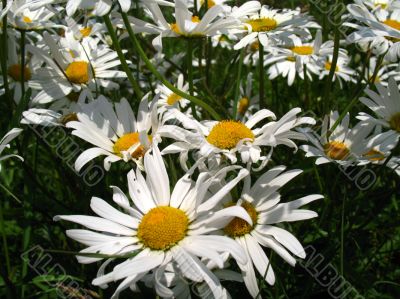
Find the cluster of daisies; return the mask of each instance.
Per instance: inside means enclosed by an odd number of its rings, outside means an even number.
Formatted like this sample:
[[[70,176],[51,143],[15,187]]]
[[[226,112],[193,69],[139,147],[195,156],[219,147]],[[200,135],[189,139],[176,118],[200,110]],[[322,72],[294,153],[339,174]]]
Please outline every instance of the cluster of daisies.
[[[317,193],[288,202],[281,202],[280,189],[303,171],[282,166],[269,167],[275,148],[282,147],[305,151],[305,157],[317,157],[316,164],[331,162],[353,166],[371,164],[387,166],[400,173],[400,158],[392,154],[400,135],[400,68],[400,0],[356,0],[343,18],[351,33],[337,45],[332,39],[324,42],[320,25],[299,9],[275,9],[254,1],[247,1],[239,7],[231,7],[223,0],[185,0],[101,1],[8,0],[0,9],[0,16],[7,39],[8,51],[1,56],[7,58],[0,81],[0,92],[23,109],[21,123],[25,125],[60,126],[92,146],[83,151],[74,163],[78,173],[90,161],[102,157],[107,172],[116,162],[131,168],[126,178],[129,197],[118,187],[112,185],[113,199],[91,198],[90,206],[96,216],[61,215],[54,218],[77,223],[87,229],[68,229],[67,236],[87,246],[77,258],[80,263],[102,262],[93,284],[106,289],[111,282],[120,282],[111,298],[117,298],[126,288],[139,292],[139,282],[151,288],[162,298],[190,298],[192,292],[203,298],[231,298],[220,280],[243,281],[252,297],[259,297],[258,276],[271,285],[275,282],[274,272],[264,249],[269,248],[292,266],[306,253],[295,236],[277,224],[314,218],[317,214],[301,207],[323,197]],[[241,54],[244,65],[265,67],[265,79],[286,78],[289,87],[296,79],[309,80],[329,76],[343,84],[367,86],[360,101],[372,111],[359,113],[357,125],[351,126],[349,114],[333,111],[323,119],[320,134],[315,131],[316,119],[302,115],[301,108],[293,108],[281,117],[263,107],[253,89],[254,75],[248,72],[246,82],[239,89],[238,98],[226,103],[230,116],[225,119],[209,119],[214,112],[193,86],[193,79],[180,72],[170,73],[171,66],[183,70],[182,53],[168,58],[164,52],[165,39],[189,40],[207,38],[213,48],[222,47]],[[140,45],[135,47],[135,55],[128,55],[128,49],[121,48],[121,43],[131,43],[135,36],[145,39],[151,37],[149,60]],[[343,48],[355,42],[368,59],[366,67],[357,67],[356,59]],[[165,162],[167,157],[180,157],[174,165],[186,173],[171,187],[171,168]],[[0,153],[23,130],[13,129],[0,141]],[[202,68],[203,61],[196,59],[185,67]],[[167,80],[155,83],[148,79],[150,75]],[[123,88],[128,99],[119,96]],[[204,64],[213,63],[208,57]]]

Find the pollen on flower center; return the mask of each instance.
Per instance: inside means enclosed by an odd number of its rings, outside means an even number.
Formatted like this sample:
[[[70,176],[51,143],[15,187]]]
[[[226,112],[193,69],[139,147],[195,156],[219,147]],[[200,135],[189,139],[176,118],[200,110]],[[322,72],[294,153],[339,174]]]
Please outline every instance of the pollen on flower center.
[[[206,2],[207,4],[207,8],[210,8],[216,5],[216,3],[212,0],[201,0],[200,3],[201,6],[205,6]]]
[[[167,99],[167,104],[171,106],[175,104],[180,100],[182,99],[182,97],[174,93],[173,93],[169,95]]]
[[[240,99],[238,103],[238,113],[242,115],[244,115],[248,108],[250,103],[249,99],[246,97],[244,97]]]
[[[400,112],[399,112],[395,114],[391,117],[391,118],[389,122],[391,129],[392,129],[400,133]]]
[[[380,151],[372,149],[369,151],[362,155],[364,157],[371,161],[381,161],[385,159],[385,154]]]
[[[388,26],[397,30],[400,30],[400,22],[396,20],[390,19],[383,21],[382,23]]]
[[[290,49],[292,52],[298,55],[310,55],[314,53],[314,48],[311,46],[295,46]]]
[[[31,19],[28,17],[27,16],[23,16],[22,20],[24,21],[22,22],[28,23],[32,23],[32,19]]]
[[[271,18],[260,18],[258,19],[251,19],[246,22],[248,24],[252,27],[252,31],[255,32],[265,32],[273,30],[277,27],[277,22],[275,19]]]
[[[65,73],[69,81],[73,83],[80,84],[84,84],[88,83],[89,79],[89,65],[87,62],[83,61],[76,61],[69,64],[65,71]]]
[[[139,225],[137,232],[137,236],[142,243],[147,247],[153,250],[167,250],[174,246],[186,236],[189,224],[189,220],[186,214],[182,210],[167,206],[152,208],[146,215],[144,215]]]
[[[224,233],[229,236],[233,238],[242,236],[247,234],[251,232],[256,224],[257,220],[257,212],[252,204],[247,202],[243,202],[241,206],[242,207],[244,208],[249,215],[253,222],[253,226],[252,226],[244,220],[240,218],[236,217],[224,228]],[[232,206],[233,204],[229,205]]]
[[[8,69],[8,75],[16,81],[22,81],[22,77],[21,66],[20,64],[13,64],[15,65],[11,65]],[[24,77],[24,81],[27,81],[31,79],[31,72],[29,68],[25,66],[23,72]]]
[[[133,157],[131,158],[137,159],[144,156],[146,150],[144,146],[140,144],[140,140],[139,133],[135,132],[133,133],[128,133],[120,137],[115,143],[113,147],[114,153],[121,156],[123,151],[128,151],[132,146],[137,144],[138,146],[134,151],[129,154]],[[151,134],[148,137],[150,143],[152,139],[152,138]]]
[[[86,27],[81,29],[80,28],[80,33],[81,33],[83,37],[87,37],[91,34],[92,28],[90,27]]]
[[[171,23],[170,26],[171,30],[180,35],[183,35],[184,34],[179,27],[180,26],[176,23]],[[201,21],[199,17],[197,16],[192,16],[191,19],[192,22],[195,23],[199,23]]]
[[[221,149],[231,149],[235,147],[238,143],[240,141],[244,139],[249,139],[254,142],[254,136],[253,132],[242,123],[238,121],[230,120],[223,120],[214,126],[207,137],[207,141],[211,144]]]
[[[325,154],[330,158],[336,160],[343,160],[347,158],[350,152],[350,151],[346,145],[342,142],[336,141],[332,141],[330,142],[329,142],[323,146]]]
[[[330,70],[332,67],[332,63],[328,61],[325,63],[325,69],[329,71],[330,71]],[[339,70],[339,68],[336,64],[335,71],[336,72],[340,71]]]

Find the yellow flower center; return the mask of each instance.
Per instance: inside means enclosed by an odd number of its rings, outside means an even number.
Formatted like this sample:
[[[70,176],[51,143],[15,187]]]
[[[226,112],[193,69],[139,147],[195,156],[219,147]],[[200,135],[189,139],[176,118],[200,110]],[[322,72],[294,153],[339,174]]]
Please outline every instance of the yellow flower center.
[[[210,133],[206,138],[209,143],[221,149],[231,149],[235,147],[238,143],[240,141],[244,139],[249,139],[254,142],[254,136],[253,132],[242,123],[238,121],[230,120],[223,120],[217,124],[213,127]]]
[[[80,28],[80,33],[81,33],[83,37],[87,37],[91,34],[92,28],[90,27],[86,27],[81,29]]]
[[[391,128],[396,131],[400,133],[400,112],[399,112],[395,114],[391,117],[391,118],[389,122]]]
[[[171,23],[170,26],[171,30],[180,35],[184,35],[179,27],[180,26],[176,23]],[[191,21],[194,23],[199,23],[201,21],[199,17],[197,16],[192,16]]]
[[[257,19],[251,19],[246,22],[248,24],[251,26],[253,32],[267,32],[275,29],[277,26],[278,25],[276,20],[272,18],[261,18]]]
[[[310,55],[314,53],[314,48],[311,46],[294,46],[296,47],[292,47],[291,50],[292,52],[298,55]]]
[[[332,63],[328,61],[325,63],[325,69],[329,71],[332,67]],[[339,68],[336,64],[335,71],[336,72],[340,71],[339,70]]]
[[[350,151],[346,145],[342,142],[336,141],[331,141],[323,146],[325,154],[330,158],[336,160],[342,160],[346,159],[350,152]]]
[[[297,59],[293,56],[290,56],[285,59],[288,61],[295,62],[296,60]]]
[[[252,204],[247,202],[243,202],[241,206],[244,208],[252,220],[253,222],[253,226],[252,226],[244,220],[240,218],[236,217],[224,228],[224,233],[229,236],[233,238],[242,236],[247,234],[251,232],[255,226],[257,222],[257,212]],[[233,204],[228,205],[232,207]]]
[[[206,6],[207,3],[207,8],[210,8],[216,5],[216,3],[212,0],[201,0],[200,2],[201,6]]]
[[[62,118],[58,121],[64,125],[66,125],[68,122],[73,121],[78,121],[78,118],[76,113],[72,113],[68,114],[62,117]]]
[[[8,69],[8,75],[16,81],[22,81],[22,77],[21,66],[20,64],[13,64],[15,65],[11,65]],[[23,72],[24,77],[24,81],[27,81],[31,79],[31,72],[29,68],[25,66]]]
[[[122,156],[122,152],[125,151],[129,150],[132,146],[138,144],[139,146],[131,153],[131,157],[135,159],[137,159],[141,157],[143,157],[146,152],[146,150],[144,146],[140,144],[140,140],[139,133],[135,132],[136,133],[128,133],[119,138],[115,143],[113,147],[114,153],[120,156]],[[148,139],[150,143],[152,140],[152,136],[148,134]]]
[[[382,22],[382,23],[388,26],[397,30],[400,30],[400,22],[396,20],[389,19]]]
[[[246,97],[244,97],[240,99],[238,103],[238,113],[242,115],[244,115],[248,108],[250,103],[250,100]]]
[[[385,154],[377,150],[372,149],[364,154],[363,155],[364,157],[371,161],[381,161],[385,159]]]
[[[186,214],[182,210],[167,206],[162,206],[151,209],[146,215],[144,215],[139,225],[137,232],[138,239],[147,247],[153,250],[167,250],[174,246],[186,236],[189,224],[189,220]]]
[[[169,95],[167,99],[167,104],[171,106],[175,104],[180,100],[182,99],[182,97],[174,93],[173,93]]]
[[[259,41],[254,41],[256,42],[253,42],[250,46],[251,51],[253,52],[257,52],[259,49]]]
[[[83,61],[76,61],[71,63],[70,63],[65,71],[65,73],[69,81],[73,83],[80,84],[84,84],[88,83],[89,79],[89,65],[87,62]]]
[[[23,16],[22,20],[24,21],[22,22],[28,23],[32,23],[32,19],[31,19],[28,17],[27,16]]]

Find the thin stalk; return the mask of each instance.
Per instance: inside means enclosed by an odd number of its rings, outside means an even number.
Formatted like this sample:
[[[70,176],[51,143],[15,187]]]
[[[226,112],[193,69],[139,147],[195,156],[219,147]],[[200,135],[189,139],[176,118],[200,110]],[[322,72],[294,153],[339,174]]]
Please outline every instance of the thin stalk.
[[[266,104],[264,101],[264,88],[265,90],[264,81],[264,48],[262,44],[260,42],[259,45],[259,98],[260,108],[266,108],[267,105]]]
[[[7,25],[7,17],[5,16],[2,21],[2,35],[1,46],[2,50],[1,61],[1,67],[4,84],[5,93],[5,97],[9,102],[12,108],[15,104],[13,100],[11,99],[10,95],[10,91],[8,81],[7,69],[8,51],[8,46]],[[3,0],[3,7],[5,7],[7,1]]]
[[[14,199],[20,204],[22,204],[22,201],[10,190],[4,185],[1,183],[0,182],[0,187]]]
[[[237,78],[234,95],[233,115],[234,119],[237,119],[238,108],[239,94],[240,86],[240,82],[242,70],[244,55],[244,48],[243,48],[240,53]]]
[[[121,65],[127,76],[138,98],[140,99],[144,96],[143,95],[138,84],[134,78],[130,70],[123,53],[117,37],[110,19],[108,15],[104,15],[103,19],[106,25],[108,31],[110,35],[113,42],[113,44],[118,56],[121,63]]]
[[[308,109],[309,107],[310,100],[309,95],[309,85],[307,73],[307,66],[308,65],[304,64],[303,69],[304,79],[305,97],[305,109]]]
[[[1,231],[2,239],[4,254],[6,262],[6,266],[7,272],[8,277],[10,277],[11,271],[11,267],[9,254],[8,247],[7,238],[5,232],[5,228],[3,214],[3,204],[1,201],[0,206],[0,227]]]
[[[21,97],[20,101],[23,101],[25,94],[25,36],[26,34],[24,30],[22,30],[20,31],[21,35],[20,43],[21,59],[21,84]]]
[[[212,49],[212,45],[211,38],[209,37],[207,37],[206,44],[207,49],[206,58],[206,82],[209,87],[211,80],[211,65]]]
[[[162,75],[161,75],[150,61],[140,45],[140,44],[135,35],[131,27],[126,13],[121,13],[127,30],[134,47],[139,55],[146,65],[148,69],[152,72],[155,77],[162,82],[165,86],[178,95],[190,101],[206,110],[216,120],[220,120],[221,118],[219,114],[210,106],[206,103],[198,98],[182,91],[177,88],[172,84]]]
[[[189,92],[192,97],[194,93],[193,80],[193,44],[191,39],[188,39],[187,41],[187,45],[188,47],[186,55],[187,61],[187,69],[189,85]]]
[[[373,75],[368,82],[359,89],[354,97],[341,114],[332,127],[328,132],[327,135],[328,138],[337,127],[354,105],[358,102],[358,98],[361,94],[366,86],[367,86],[374,83],[375,81],[381,65],[385,54],[384,54],[379,57],[379,58]]]
[[[344,273],[344,233],[345,209],[345,198],[346,200],[345,196],[342,201],[341,218],[341,237],[340,256],[340,273],[343,277]]]
[[[46,249],[48,250],[44,250],[44,252],[49,253],[61,254],[74,255],[89,257],[100,258],[128,258],[136,256],[139,253],[137,252],[133,252],[128,254],[122,255],[112,255],[97,253],[91,253],[77,252],[61,250],[56,250]]]

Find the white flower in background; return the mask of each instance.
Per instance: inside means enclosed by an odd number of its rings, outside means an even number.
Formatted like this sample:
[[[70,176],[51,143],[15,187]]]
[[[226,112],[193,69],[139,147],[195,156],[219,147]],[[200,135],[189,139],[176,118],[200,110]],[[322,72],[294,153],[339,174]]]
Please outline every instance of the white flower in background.
[[[65,125],[69,128],[73,128],[72,134],[96,146],[84,151],[77,159],[75,163],[76,170],[80,171],[84,165],[96,157],[104,155],[107,156],[104,160],[104,169],[109,170],[112,163],[122,160],[126,162],[133,161],[141,168],[143,167],[143,157],[146,152],[155,145],[162,141],[159,130],[162,125],[159,121],[157,114],[157,97],[149,104],[146,95],[141,101],[136,118],[128,101],[124,98],[118,103],[112,104],[107,99],[102,96],[99,99],[81,107],[81,112],[77,113],[78,121],[70,121]]]
[[[250,72],[247,76],[245,83],[241,81],[240,88],[240,97],[237,103],[237,112],[239,119],[247,119],[251,117],[256,111],[260,110],[259,103],[258,94],[253,94],[253,73]]]
[[[219,14],[223,12],[223,6],[216,5],[210,8],[201,19],[197,16],[194,15],[189,11],[187,2],[182,0],[175,0],[175,22],[168,23],[164,17],[159,5],[153,2],[145,3],[155,24],[148,23],[133,17],[129,18],[133,26],[133,30],[136,32],[143,32],[151,34],[157,34],[157,37],[153,41],[153,46],[158,50],[162,50],[162,38],[167,37],[186,37],[191,38],[211,36],[227,32],[227,29],[230,28],[238,22],[233,18],[219,18]]]
[[[229,253],[241,264],[246,264],[248,261],[242,249],[231,238],[215,234],[235,217],[243,218],[252,226],[252,220],[243,208],[236,207],[214,210],[219,201],[244,177],[248,175],[248,171],[242,168],[237,176],[211,197],[207,191],[209,186],[223,179],[227,172],[238,168],[228,166],[213,177],[205,173],[200,174],[196,182],[191,179],[191,173],[186,174],[177,182],[171,193],[168,174],[161,155],[156,146],[151,154],[147,153],[144,158],[146,180],[139,169],[128,173],[129,194],[133,204],[118,187],[113,187],[114,193],[113,200],[123,211],[117,210],[100,198],[92,197],[91,208],[100,217],[75,215],[69,216],[56,216],[54,220],[66,220],[80,224],[91,230],[74,229],[66,231],[69,237],[88,246],[81,252],[88,253],[116,254],[121,255],[137,252],[135,256],[116,265],[111,272],[105,274],[105,269],[112,260],[107,260],[101,267],[99,276],[92,281],[94,285],[105,287],[109,283],[123,279],[111,298],[118,298],[119,293],[144,278],[151,270],[155,271],[155,289],[159,296],[171,298],[174,293],[161,282],[168,265],[172,263],[177,274],[190,281],[208,283],[214,298],[223,298],[224,290],[217,277],[198,258],[208,258],[221,268],[225,267],[222,254]],[[79,263],[92,263],[103,258],[77,256]]]
[[[310,130],[301,130],[312,145],[303,145],[299,147],[306,153],[306,157],[318,157],[315,162],[317,165],[331,162],[335,162],[342,165],[353,165],[358,164],[360,159],[371,149],[366,141],[368,137],[371,138],[370,136],[375,126],[360,122],[352,128],[349,127],[350,118],[348,112],[346,115],[329,137],[328,132],[333,126],[339,117],[339,113],[335,111],[325,117],[322,124],[321,135],[318,135],[317,133]]]
[[[400,57],[400,9],[396,9],[391,12],[380,9],[370,13],[365,6],[353,4],[347,5],[347,8],[350,13],[352,18],[360,22],[362,24],[346,23],[346,25],[357,30],[348,36],[347,40],[352,43],[370,43],[370,48],[373,49],[374,54],[381,55],[386,54],[385,59],[392,62],[396,62]]]
[[[400,84],[400,71],[398,63],[387,63],[383,62],[380,66],[378,71],[377,71],[375,79],[373,83],[377,84],[378,83],[384,86],[388,86],[388,81],[390,77],[393,77],[398,84]],[[377,64],[377,57],[372,57],[369,61],[369,67],[365,70],[364,77],[364,84],[372,80],[376,70]],[[364,68],[362,67],[357,68],[361,73]]]
[[[99,44],[99,40],[87,37],[80,42],[71,37],[57,41],[46,32],[42,35],[49,50],[40,49],[31,45],[27,45],[27,50],[38,57],[36,58],[46,63],[46,65],[37,71],[36,82],[43,90],[36,95],[32,100],[33,104],[44,104],[55,101],[68,95],[72,92],[79,92],[83,89],[89,89],[96,92],[102,86],[105,90],[119,88],[119,85],[111,80],[117,78],[123,78],[127,76],[124,72],[112,69],[120,64],[117,53],[105,45]]]
[[[239,218],[233,219],[224,229],[225,234],[233,239],[245,250],[247,257],[251,262],[245,264],[237,263],[242,271],[243,279],[250,294],[255,298],[259,295],[259,290],[255,270],[272,286],[275,281],[275,275],[266,253],[262,247],[270,248],[292,266],[295,266],[296,260],[291,254],[301,258],[305,258],[305,250],[296,237],[285,229],[273,225],[275,224],[310,219],[318,216],[316,212],[298,208],[313,201],[323,198],[323,196],[315,194],[306,196],[286,203],[280,203],[281,197],[279,189],[301,173],[301,170],[290,170],[285,172],[286,166],[278,166],[269,170],[258,178],[256,182],[252,185],[250,176],[246,177],[244,186],[240,197],[235,206],[240,206],[244,208],[253,221],[253,226]],[[226,206],[230,206],[235,205],[236,198],[232,198],[229,193],[222,203]]]
[[[110,12],[112,5],[112,1],[110,0],[68,0],[66,6],[65,5],[66,12],[68,16],[72,16],[78,9],[85,10],[89,10],[92,15],[97,16],[103,16]],[[117,1],[122,5],[122,7],[126,8],[127,3],[125,2],[130,2],[130,0],[121,0]]]
[[[104,34],[106,31],[104,24],[100,23],[93,19],[85,20],[85,25],[76,22],[74,19],[70,18],[66,18],[67,28],[66,26],[66,31],[65,35],[68,35],[71,31],[72,33],[74,38],[78,40],[81,40],[87,37],[97,37],[101,39],[104,44],[107,44],[105,39]]]
[[[297,114],[301,112],[300,108],[293,109],[277,121],[271,121],[257,128],[257,125],[269,118],[276,119],[275,114],[266,109],[259,110],[253,115],[249,116],[245,122],[233,120],[211,121],[205,121],[199,122],[195,119],[191,119],[176,110],[175,115],[177,120],[181,121],[186,130],[175,126],[170,126],[170,132],[169,137],[177,141],[164,149],[162,153],[181,153],[181,164],[185,164],[187,160],[187,155],[190,150],[194,150],[200,154],[201,159],[215,159],[219,162],[225,157],[233,164],[237,163],[237,154],[239,154],[243,163],[253,163],[262,162],[261,167],[266,165],[272,153],[272,148],[282,144],[297,149],[296,145],[291,139],[297,139],[304,140],[303,134],[291,130],[298,126],[306,124],[316,124],[312,118],[304,117],[297,117]],[[271,147],[269,154],[262,154],[262,147]]]
[[[219,35],[216,35],[211,38],[213,48],[214,47],[218,47],[225,48],[231,50],[233,49],[233,43],[236,39],[237,41],[237,36],[232,34],[223,34]]]
[[[157,85],[155,92],[160,95],[159,101],[158,99],[159,113],[163,113],[172,109],[177,109],[185,111],[189,107],[190,101],[178,95],[172,91],[165,85]],[[181,74],[179,74],[176,85],[176,88],[183,92],[188,93],[189,84],[184,82],[184,76]]]
[[[24,130],[17,128],[12,128],[0,141],[0,156],[4,150],[5,149],[10,147],[9,143],[18,136],[20,135],[20,133]],[[0,157],[0,161],[13,157],[20,159],[21,161],[25,161],[24,160],[21,156],[13,154],[7,154],[9,155],[1,156]],[[0,165],[0,172],[1,170],[1,163]]]
[[[367,6],[370,10],[374,11],[373,10],[381,9],[390,11],[394,9],[399,9],[400,7],[400,2],[397,0],[355,0],[354,2],[358,4],[361,4]]]
[[[21,54],[19,54],[19,48],[15,39],[14,35],[8,35],[8,49],[7,72],[10,89],[14,90],[13,98],[16,103],[20,102],[22,95],[22,78],[24,82],[25,90],[29,88],[34,89],[33,93],[36,94],[38,89],[40,89],[40,85],[34,83],[35,72],[42,66],[42,62],[35,57],[30,57],[26,55],[25,60],[25,64],[23,69],[21,63]]]
[[[8,12],[7,17],[9,24],[15,28],[21,30],[39,30],[47,28],[62,27],[61,25],[57,25],[50,20],[55,14],[57,10],[50,10],[44,5],[47,4],[51,1],[43,1],[21,0],[14,0]]]
[[[377,92],[367,88],[364,90],[368,97],[364,97],[360,98],[360,101],[375,113],[376,117],[366,114],[368,113],[361,112],[357,118],[365,122],[380,125],[389,130],[388,134],[395,136],[396,143],[400,135],[400,91],[394,79],[390,77],[388,87],[386,88],[380,84],[376,84]]]
[[[244,14],[240,14],[240,11],[235,14],[240,19],[241,23],[235,32],[238,34],[243,33],[243,34],[247,33],[234,47],[235,50],[241,49],[249,44],[251,44],[257,40],[266,48],[272,45],[284,42],[288,42],[296,35],[304,38],[310,35],[306,28],[316,27],[316,23],[310,21],[308,16],[300,15],[299,11],[289,10],[277,10],[264,5],[260,9],[259,13],[253,13],[244,18]]]
[[[350,59],[347,57],[338,57],[333,78],[332,80],[334,81],[338,80],[341,88],[343,87],[343,81],[347,82],[351,82],[355,83],[356,81],[355,76],[356,78],[357,73],[355,70],[349,67]],[[333,58],[330,54],[319,62],[321,70],[320,74],[319,79],[323,79],[324,77],[328,76],[332,67],[332,62]]]

